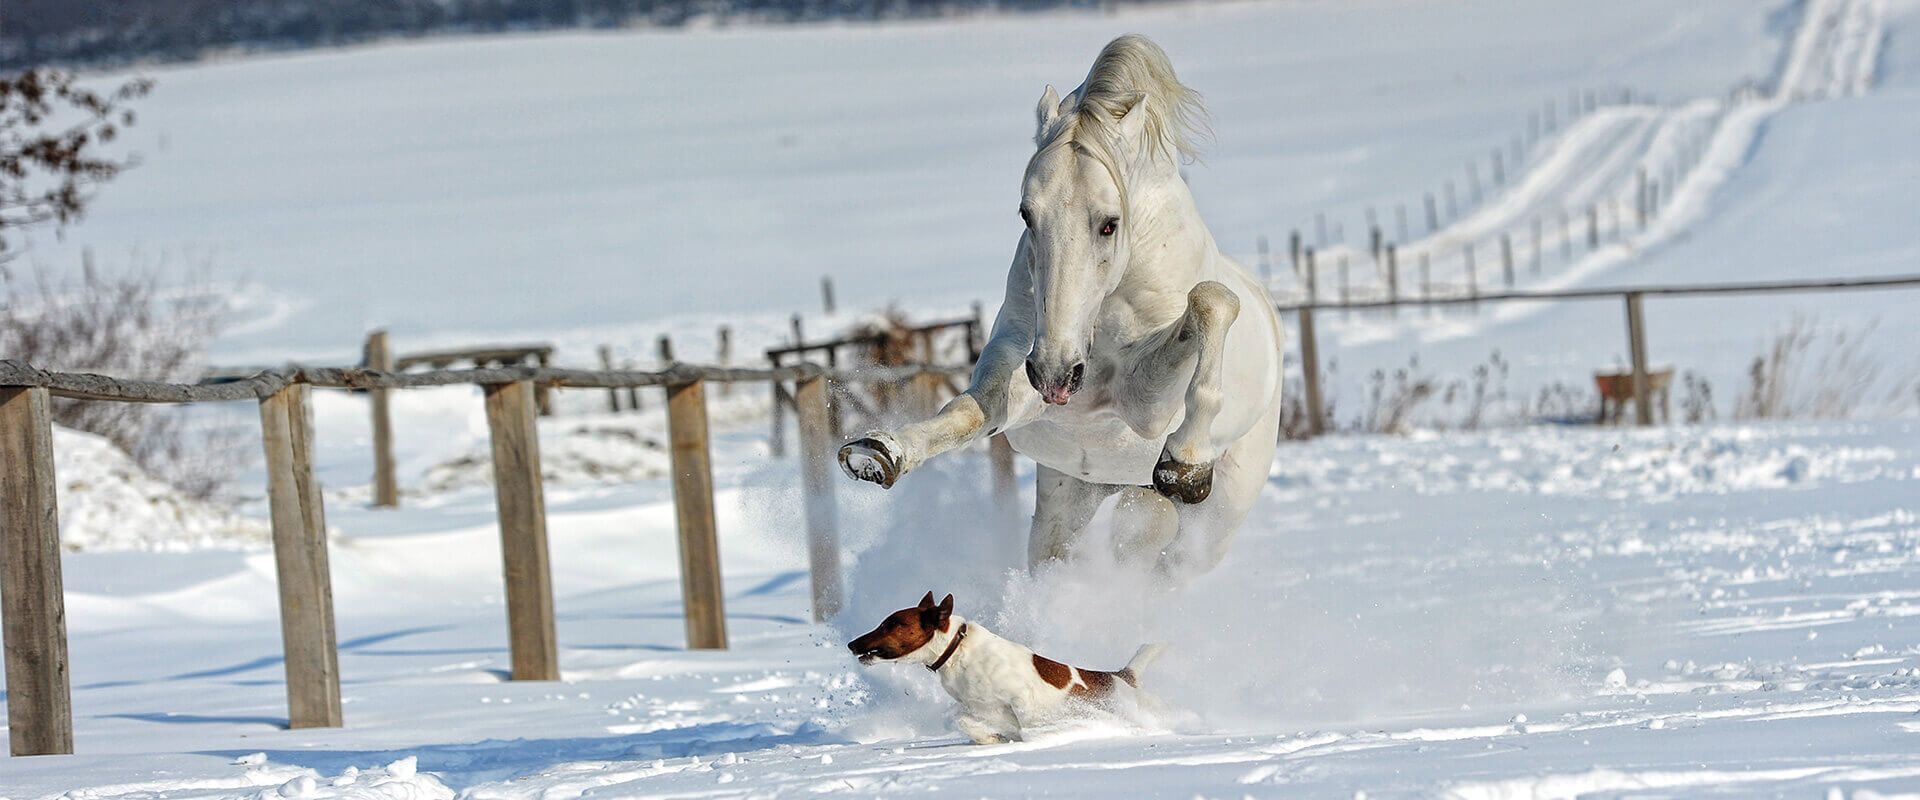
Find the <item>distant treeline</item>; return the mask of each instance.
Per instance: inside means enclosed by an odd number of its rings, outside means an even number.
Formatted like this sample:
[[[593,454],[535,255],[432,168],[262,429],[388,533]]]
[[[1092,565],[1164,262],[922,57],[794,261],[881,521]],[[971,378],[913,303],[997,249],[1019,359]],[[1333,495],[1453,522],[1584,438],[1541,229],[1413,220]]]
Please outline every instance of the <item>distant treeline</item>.
[[[825,20],[922,18],[1002,11],[1027,11],[1067,7],[1102,8],[1119,0],[5,0],[0,5],[0,67],[11,69],[33,66],[105,66],[137,62],[189,60],[222,50],[276,50],[357,43],[397,36],[574,28],[611,28],[635,26],[680,26],[699,21],[799,22]]]

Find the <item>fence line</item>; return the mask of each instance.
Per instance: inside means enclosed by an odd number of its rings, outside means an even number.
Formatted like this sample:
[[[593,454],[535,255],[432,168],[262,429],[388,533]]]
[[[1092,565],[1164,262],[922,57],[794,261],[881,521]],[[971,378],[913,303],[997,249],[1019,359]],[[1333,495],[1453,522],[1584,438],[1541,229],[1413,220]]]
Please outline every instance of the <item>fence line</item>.
[[[1631,366],[1630,383],[1638,424],[1653,425],[1651,390],[1642,306],[1645,296],[1669,297],[1883,289],[1920,287],[1920,274],[1878,277],[1837,279],[1821,281],[1773,281],[1715,284],[1633,286],[1547,291],[1516,291],[1458,296],[1429,297],[1331,303],[1313,302],[1277,305],[1278,311],[1297,313],[1309,435],[1324,434],[1328,424],[1322,400],[1319,372],[1319,350],[1313,312],[1324,309],[1396,309],[1401,306],[1435,306],[1492,302],[1615,299],[1624,300]]]
[[[445,369],[414,373],[359,368],[295,367],[216,384],[180,384],[41,370],[16,361],[0,360],[0,625],[3,629],[10,749],[15,756],[73,752],[71,698],[52,448],[51,398],[144,403],[258,402],[260,410],[291,727],[337,727],[343,724],[323,498],[313,474],[314,433],[307,399],[311,388],[393,390],[458,384],[482,387],[489,426],[507,598],[512,677],[517,680],[555,680],[559,671],[536,417],[549,388],[665,388],[667,420],[689,647],[726,648],[727,638],[711,473],[705,383],[796,381],[814,618],[821,619],[841,606],[842,590],[835,514],[833,430],[826,408],[829,383],[902,382],[967,375],[972,367],[915,365],[844,370],[803,363],[764,369],[675,364],[659,371],[570,369],[536,366]],[[1012,494],[1010,452],[996,436],[991,462],[996,490]]]

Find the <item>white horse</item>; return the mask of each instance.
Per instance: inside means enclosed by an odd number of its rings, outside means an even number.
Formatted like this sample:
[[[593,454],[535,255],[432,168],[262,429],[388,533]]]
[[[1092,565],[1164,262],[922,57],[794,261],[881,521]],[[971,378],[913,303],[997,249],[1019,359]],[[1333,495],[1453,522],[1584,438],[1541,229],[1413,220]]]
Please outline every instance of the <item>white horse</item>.
[[[1026,166],[1019,212],[1026,224],[1007,277],[1005,299],[967,389],[930,418],[849,442],[838,457],[849,476],[888,487],[930,457],[1004,430],[1013,448],[1037,461],[1037,504],[1029,545],[1030,566],[1068,556],[1102,501],[1123,492],[1114,529],[1138,532],[1115,545],[1123,558],[1180,578],[1216,566],[1269,474],[1277,442],[1282,394],[1282,330],[1272,301],[1262,285],[1218,249],[1178,171],[1204,114],[1197,93],[1180,83],[1164,51],[1146,37],[1128,34],[1104,47],[1084,83],[1063,101],[1049,85],[1038,104],[1037,151]]]

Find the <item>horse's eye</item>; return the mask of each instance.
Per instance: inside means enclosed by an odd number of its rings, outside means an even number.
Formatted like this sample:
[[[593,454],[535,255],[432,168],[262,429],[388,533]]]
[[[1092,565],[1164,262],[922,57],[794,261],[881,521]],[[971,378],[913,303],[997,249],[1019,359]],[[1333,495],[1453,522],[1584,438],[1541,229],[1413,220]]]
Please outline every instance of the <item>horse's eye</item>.
[[[1027,208],[1021,207],[1018,212],[1020,217],[1025,225],[1032,228],[1032,220],[1030,212]]]
[[[1100,230],[1101,236],[1111,236],[1115,234],[1117,230],[1119,220],[1116,218],[1109,218],[1104,223]]]

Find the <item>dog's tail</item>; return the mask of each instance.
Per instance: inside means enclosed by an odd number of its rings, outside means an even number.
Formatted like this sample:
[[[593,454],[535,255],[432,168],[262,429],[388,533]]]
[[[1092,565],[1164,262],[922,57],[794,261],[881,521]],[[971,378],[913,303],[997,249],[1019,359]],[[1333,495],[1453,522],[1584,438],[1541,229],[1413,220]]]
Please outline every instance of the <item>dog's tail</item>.
[[[1164,650],[1165,645],[1158,643],[1150,643],[1140,646],[1128,663],[1118,674],[1131,685],[1138,686],[1138,679],[1142,671],[1158,658]]]

